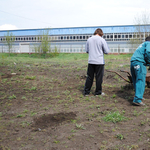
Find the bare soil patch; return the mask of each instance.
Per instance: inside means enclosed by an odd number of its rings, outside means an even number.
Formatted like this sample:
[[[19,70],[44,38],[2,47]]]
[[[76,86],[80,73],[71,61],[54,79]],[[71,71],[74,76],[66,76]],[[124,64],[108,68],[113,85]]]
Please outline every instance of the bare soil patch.
[[[57,126],[64,122],[70,122],[72,118],[72,120],[74,120],[76,116],[76,114],[72,112],[66,113],[62,112],[62,113],[51,114],[40,116],[36,118],[34,118],[34,124],[31,126],[39,129],[44,129],[48,127]]]
[[[83,90],[86,78],[87,62],[83,63],[80,59],[73,62],[65,63],[52,62],[40,63],[20,63],[16,65],[16,68],[10,64],[0,66],[1,79],[0,94],[0,150],[80,150],[131,150],[135,149],[140,150],[150,150],[150,101],[149,97],[150,93],[150,88],[146,87],[144,95],[146,106],[144,107],[137,107],[132,105],[134,94],[133,86],[125,81],[114,73],[105,71],[103,83],[103,91],[106,96],[94,96],[95,84],[95,80],[89,97],[83,97]],[[106,60],[105,68],[119,72],[120,69],[129,71],[129,60],[119,60],[114,59],[110,60]],[[107,121],[104,119],[108,114],[112,114],[114,113],[118,113],[126,119],[119,121]],[[121,72],[121,75],[127,78],[127,74]],[[17,75],[11,75],[11,72],[15,72]],[[113,120],[113,117],[108,118]]]

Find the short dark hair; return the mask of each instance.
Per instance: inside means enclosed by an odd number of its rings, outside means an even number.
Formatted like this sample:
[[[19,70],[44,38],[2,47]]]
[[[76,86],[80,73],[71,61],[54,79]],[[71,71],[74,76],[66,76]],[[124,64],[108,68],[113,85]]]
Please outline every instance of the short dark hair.
[[[145,41],[150,41],[150,36],[149,36],[145,38]]]
[[[103,36],[103,32],[102,29],[99,28],[95,30],[94,35],[98,34],[99,36]]]

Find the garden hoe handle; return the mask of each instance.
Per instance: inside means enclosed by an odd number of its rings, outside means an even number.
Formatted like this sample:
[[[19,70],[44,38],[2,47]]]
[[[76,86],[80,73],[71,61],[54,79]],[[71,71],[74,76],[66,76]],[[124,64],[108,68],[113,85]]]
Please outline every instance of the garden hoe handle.
[[[130,76],[132,75],[127,71],[121,70],[119,71],[128,73],[129,77]]]
[[[130,83],[132,83],[130,81],[126,79],[118,73],[114,71],[106,70],[106,71],[110,72],[114,72],[115,73],[127,82]]]

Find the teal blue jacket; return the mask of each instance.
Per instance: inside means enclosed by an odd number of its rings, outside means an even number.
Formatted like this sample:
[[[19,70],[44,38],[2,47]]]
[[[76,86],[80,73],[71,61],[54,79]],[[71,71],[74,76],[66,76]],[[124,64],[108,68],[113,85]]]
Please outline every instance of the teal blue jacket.
[[[135,61],[143,63],[143,65],[148,66],[150,65],[150,41],[145,41],[147,42],[142,43],[136,50],[132,56],[131,58],[131,62],[134,62]]]

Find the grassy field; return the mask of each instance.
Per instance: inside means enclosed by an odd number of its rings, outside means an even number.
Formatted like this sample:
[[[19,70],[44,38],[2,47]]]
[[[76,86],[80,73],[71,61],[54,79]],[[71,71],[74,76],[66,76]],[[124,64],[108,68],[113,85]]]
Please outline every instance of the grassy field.
[[[94,96],[95,80],[93,84],[90,95],[87,97],[83,97],[83,90],[86,78],[88,58],[88,54],[59,54],[58,56],[45,59],[33,54],[11,54],[10,56],[7,54],[0,54],[0,74],[1,78],[0,95],[0,150],[135,150],[146,150],[150,149],[150,108],[150,100],[149,102],[150,89],[146,87],[144,95],[146,106],[142,107],[133,106],[132,103],[134,96],[133,86],[120,77],[115,73],[106,71],[109,70],[116,71],[125,78],[127,78],[127,74],[119,71],[121,70],[130,71],[130,59],[133,54],[119,55],[105,55],[105,70],[103,82],[103,91],[106,96]]]

